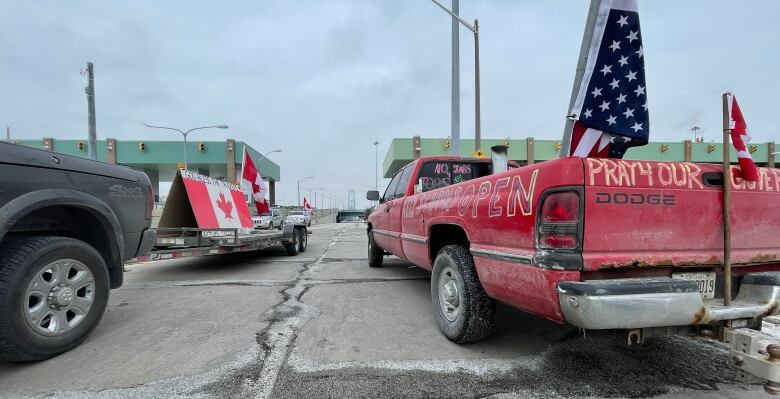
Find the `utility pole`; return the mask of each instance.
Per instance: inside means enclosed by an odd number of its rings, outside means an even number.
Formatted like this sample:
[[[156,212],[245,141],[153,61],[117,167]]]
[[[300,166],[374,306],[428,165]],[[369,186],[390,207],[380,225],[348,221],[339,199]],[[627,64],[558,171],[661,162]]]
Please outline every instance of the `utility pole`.
[[[87,64],[88,86],[84,89],[87,96],[88,106],[89,141],[89,159],[97,160],[96,127],[95,102],[94,73],[93,63],[89,62]]]
[[[460,156],[460,84],[459,61],[459,22],[456,18],[452,18],[452,66],[451,89],[451,136],[450,155]],[[452,12],[455,16],[459,16],[459,0],[452,0]]]
[[[10,141],[11,139],[10,127],[8,126],[7,125],[6,130],[7,141]]]

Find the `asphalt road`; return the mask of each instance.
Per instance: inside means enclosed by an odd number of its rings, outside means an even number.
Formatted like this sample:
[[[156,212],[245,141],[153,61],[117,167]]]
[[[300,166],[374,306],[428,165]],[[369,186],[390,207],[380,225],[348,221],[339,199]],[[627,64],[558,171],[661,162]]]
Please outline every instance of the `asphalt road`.
[[[462,346],[451,343],[438,332],[430,303],[428,273],[391,257],[382,269],[369,269],[367,263],[364,224],[330,224],[315,226],[306,252],[291,258],[281,248],[260,253],[173,260],[127,266],[126,285],[112,292],[109,307],[99,327],[83,345],[61,356],[39,363],[0,363],[0,397],[116,398],[120,397],[289,398],[537,398],[559,397],[766,398],[760,385],[736,383],[723,346],[700,339],[681,337],[656,339],[629,348],[610,336],[578,336],[576,332],[505,307],[499,307],[496,333],[483,343]]]

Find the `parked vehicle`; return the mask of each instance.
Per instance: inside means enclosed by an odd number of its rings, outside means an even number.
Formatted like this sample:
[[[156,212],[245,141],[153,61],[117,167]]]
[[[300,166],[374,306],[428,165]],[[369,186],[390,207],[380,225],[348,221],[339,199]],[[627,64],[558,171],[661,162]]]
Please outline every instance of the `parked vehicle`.
[[[722,199],[723,172],[720,166],[708,164],[570,158],[553,160],[492,174],[491,162],[454,157],[424,157],[409,164],[395,174],[381,199],[376,191],[369,192],[368,199],[381,201],[367,220],[369,267],[381,267],[384,255],[393,254],[432,272],[431,294],[438,325],[445,336],[456,343],[476,342],[491,334],[497,301],[548,319],[590,330],[625,330],[641,341],[643,336],[706,327],[719,332],[725,326],[761,328],[761,318],[780,312],[780,187],[780,169],[760,168],[760,182],[748,183],[735,176],[729,179],[732,189],[731,209],[732,287],[733,304],[723,307],[724,279],[720,266],[723,258]]]
[[[256,216],[252,217],[253,225],[255,229],[272,229],[276,228],[281,230],[283,223],[283,218],[281,212],[278,208],[272,208],[269,212],[264,214],[260,216]]]
[[[145,174],[126,167],[0,142],[0,360],[21,361],[41,360],[60,354],[80,344],[98,324],[105,310],[111,288],[121,287],[123,280],[123,262],[150,251],[155,241],[155,233],[150,228],[154,199],[149,179]]]
[[[285,218],[287,223],[298,223],[303,224],[310,227],[311,225],[311,216],[310,212],[303,210],[297,211],[291,211],[289,215]]]

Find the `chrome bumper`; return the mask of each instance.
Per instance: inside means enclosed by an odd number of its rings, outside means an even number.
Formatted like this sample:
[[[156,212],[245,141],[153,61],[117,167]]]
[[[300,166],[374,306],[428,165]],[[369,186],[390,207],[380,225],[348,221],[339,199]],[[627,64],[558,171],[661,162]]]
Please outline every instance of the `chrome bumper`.
[[[780,313],[780,272],[769,272],[765,273],[752,273],[744,276],[737,296],[729,307],[723,306],[721,299],[703,301],[694,282],[669,278],[647,278],[604,280],[597,280],[582,282],[563,282],[558,285],[558,293],[561,308],[567,322],[575,326],[587,329],[634,329],[638,328],[706,324],[719,321],[763,317]]]

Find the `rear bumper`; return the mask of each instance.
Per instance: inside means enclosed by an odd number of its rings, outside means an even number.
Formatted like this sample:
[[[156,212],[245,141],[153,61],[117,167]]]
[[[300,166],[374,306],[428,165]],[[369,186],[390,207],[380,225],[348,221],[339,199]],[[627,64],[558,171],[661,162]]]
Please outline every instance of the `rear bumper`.
[[[587,329],[629,329],[653,327],[705,324],[726,320],[745,319],[768,316],[780,313],[780,272],[767,272],[744,275],[738,294],[729,307],[723,306],[721,299],[703,301],[694,282],[669,278],[646,278],[605,280],[581,282],[563,282],[558,285],[558,292],[561,309],[567,322],[575,326]]]

